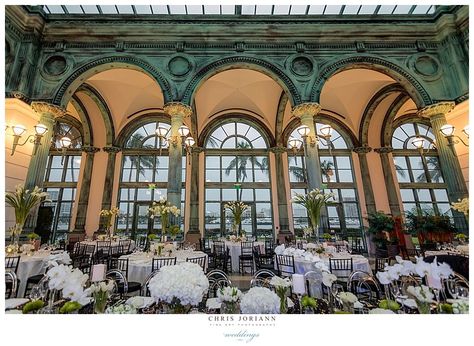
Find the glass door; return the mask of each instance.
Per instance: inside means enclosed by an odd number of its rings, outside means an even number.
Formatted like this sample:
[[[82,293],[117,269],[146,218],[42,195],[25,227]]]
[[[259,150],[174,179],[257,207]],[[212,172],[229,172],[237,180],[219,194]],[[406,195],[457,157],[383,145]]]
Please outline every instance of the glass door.
[[[132,232],[132,237],[134,240],[137,234],[147,234],[153,230],[154,226],[155,220],[150,218],[149,212],[149,208],[153,205],[149,202],[136,202],[134,206],[134,210]]]

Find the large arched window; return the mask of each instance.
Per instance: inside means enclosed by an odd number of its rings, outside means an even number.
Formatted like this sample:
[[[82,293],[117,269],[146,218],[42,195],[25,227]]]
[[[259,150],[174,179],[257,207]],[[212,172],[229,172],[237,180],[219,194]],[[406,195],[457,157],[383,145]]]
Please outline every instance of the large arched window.
[[[431,211],[438,215],[448,215],[452,217],[446,186],[441,170],[437,152],[434,146],[435,137],[429,125],[417,122],[406,122],[395,128],[391,140],[393,151],[393,156],[396,174],[398,180],[403,207],[404,212]],[[424,152],[422,156],[420,152],[413,144],[413,140],[418,137],[423,138]]]
[[[333,129],[331,137],[329,141],[322,136],[318,136],[318,149],[320,158],[321,174],[322,182],[327,185],[326,191],[334,192],[336,196],[332,203],[326,207],[330,229],[337,232],[349,230],[360,230],[361,226],[361,221],[358,198],[351,156],[351,150],[344,136],[338,130]],[[303,194],[307,193],[306,165],[303,151],[302,150],[296,154],[288,157],[290,186],[292,197],[296,193]],[[297,233],[304,227],[308,226],[308,217],[305,209],[299,205],[292,203],[294,229]],[[318,135],[323,124],[323,123],[315,123]],[[295,129],[290,136],[296,138],[300,137],[296,129]]]
[[[52,234],[52,240],[54,241],[65,237],[68,231],[72,228],[71,221],[73,205],[77,195],[77,184],[79,177],[81,162],[81,148],[83,144],[83,138],[80,129],[75,126],[66,119],[61,119],[54,124],[54,133],[52,141],[46,170],[44,186],[46,192],[48,192],[51,202],[46,202],[42,205],[53,207]],[[71,139],[71,144],[64,154],[62,151],[61,139],[65,137]]]
[[[224,204],[231,201],[242,201],[251,207],[242,217],[241,229],[249,235],[257,236],[271,231],[273,227],[268,156],[268,145],[261,131],[251,123],[235,120],[220,124],[210,132],[205,141],[206,154],[205,169],[205,228],[207,233],[214,234],[218,233],[223,234],[231,230],[232,216],[224,209]]]
[[[139,126],[126,138],[123,150],[121,178],[118,199],[120,215],[117,221],[117,229],[128,234],[145,233],[153,229],[161,229],[161,218],[150,219],[148,209],[153,201],[157,201],[162,197],[167,198],[168,167],[169,169],[168,144],[167,139],[157,136],[157,130],[161,128],[169,132],[170,126],[164,119],[147,122]],[[177,207],[181,209],[181,223],[184,218],[186,163],[186,156],[182,157],[182,183],[181,206]]]

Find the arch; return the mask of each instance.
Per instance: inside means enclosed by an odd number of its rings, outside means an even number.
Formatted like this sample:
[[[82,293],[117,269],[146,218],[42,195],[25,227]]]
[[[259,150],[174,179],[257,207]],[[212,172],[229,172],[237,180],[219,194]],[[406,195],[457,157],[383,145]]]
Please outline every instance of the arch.
[[[106,56],[85,63],[73,71],[62,83],[55,92],[53,99],[53,103],[59,105],[66,105],[72,95],[79,86],[90,77],[95,74],[102,71],[114,68],[125,68],[137,70],[143,72],[148,75],[158,83],[163,93],[165,104],[173,100],[171,87],[168,81],[154,66],[147,62],[134,56],[120,55],[116,55],[112,56]]]
[[[236,122],[241,122],[253,127],[258,131],[259,131],[268,147],[269,148],[275,145],[275,140],[271,132],[265,124],[261,120],[251,117],[247,115],[243,115],[239,113],[228,113],[220,116],[213,120],[212,122],[208,123],[199,136],[198,145],[204,147],[207,140],[210,135],[220,126],[227,123]]]
[[[286,106],[289,99],[286,93],[282,92],[279,100],[276,117],[275,124],[275,135],[276,143],[279,144],[283,144],[283,123]]]
[[[380,140],[383,146],[391,146],[391,135],[393,132],[393,122],[396,115],[399,110],[403,105],[410,97],[404,94],[400,94],[390,106],[384,118],[382,126],[382,130]]]
[[[368,134],[371,121],[373,115],[379,104],[387,97],[391,94],[398,92],[402,93],[406,95],[405,89],[398,83],[393,83],[382,88],[371,98],[367,105],[361,118],[359,129],[359,140],[362,145],[368,143]]]
[[[97,106],[103,119],[106,130],[106,144],[109,146],[113,145],[115,140],[115,129],[113,120],[111,112],[106,102],[98,91],[92,86],[89,84],[85,83],[76,91],[82,92],[92,99],[92,100]]]
[[[357,68],[363,68],[377,71],[391,77],[400,84],[415,102],[418,108],[422,108],[433,103],[433,101],[426,90],[418,80],[404,68],[393,62],[376,56],[365,54],[367,55],[351,55],[343,57],[325,66],[321,71],[312,88],[310,96],[311,102],[320,102],[320,94],[325,83],[330,77],[339,72],[350,69]]]
[[[201,68],[198,73],[194,75],[184,91],[182,99],[182,102],[186,104],[191,104],[198,89],[205,81],[214,75],[227,70],[240,68],[249,69],[265,74],[275,80],[289,96],[291,102],[293,106],[302,102],[296,86],[290,78],[279,68],[273,64],[259,58],[247,56],[230,56],[214,61]]]
[[[332,126],[343,138],[346,142],[349,148],[351,146],[356,147],[360,146],[359,141],[356,136],[350,128],[344,123],[340,120],[328,114],[323,113],[319,113],[314,119],[315,122],[324,123]],[[290,135],[300,124],[299,118],[292,119],[283,132],[282,139],[284,147],[288,141]]]
[[[116,145],[119,147],[124,148],[127,140],[133,133],[135,131],[142,126],[149,123],[158,121],[165,123],[170,124],[170,118],[164,113],[155,112],[143,114],[126,124],[117,136],[116,141]]]
[[[82,132],[83,140],[83,144],[89,146],[93,145],[93,136],[92,127],[90,121],[89,115],[86,108],[80,100],[75,94],[70,101],[74,107],[79,115],[81,121],[78,120],[70,116],[67,116],[67,119],[72,118],[71,120],[76,128],[78,124]],[[65,118],[65,116],[58,118],[58,120]]]
[[[58,148],[58,142],[60,137],[66,136],[71,139],[72,145],[68,149],[76,150],[82,147],[91,145],[86,141],[84,134],[84,129],[83,125],[80,120],[77,119],[71,115],[67,114],[62,116],[55,119],[55,124],[54,129],[53,138],[51,142],[51,148],[55,148],[53,152]],[[73,129],[79,133],[80,139],[80,143],[75,143],[74,139],[79,137],[72,138],[71,135],[73,133]],[[70,127],[66,133],[57,132],[63,128],[59,124],[63,124]]]

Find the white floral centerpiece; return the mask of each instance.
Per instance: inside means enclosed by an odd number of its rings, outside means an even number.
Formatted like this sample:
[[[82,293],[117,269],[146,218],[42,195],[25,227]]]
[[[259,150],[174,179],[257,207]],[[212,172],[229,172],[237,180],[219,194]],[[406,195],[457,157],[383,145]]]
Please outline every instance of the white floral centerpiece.
[[[105,219],[105,227],[107,235],[109,238],[113,237],[113,221],[116,216],[119,215],[120,211],[118,207],[114,207],[110,209],[105,209],[100,211],[100,216],[104,217]]]
[[[209,282],[201,267],[197,264],[188,262],[184,262],[177,265],[162,267],[158,273],[150,281],[148,286],[152,297],[158,302],[164,302],[170,305],[170,306],[175,313],[184,313],[188,310],[190,306],[197,306],[202,300],[209,287]]]
[[[241,242],[245,242],[247,239],[245,235],[238,236],[234,235],[230,235],[232,236],[229,236],[229,240],[232,242],[236,242],[234,243]]]
[[[329,272],[323,271],[322,274],[322,281],[325,286],[331,288],[333,284],[333,283],[337,281],[337,276]]]
[[[243,297],[241,300],[241,312],[245,314],[276,314],[280,312],[280,299],[274,292],[267,288],[263,287],[252,287]]]
[[[360,304],[356,304],[358,303],[358,298],[353,293],[349,292],[340,292],[338,296],[341,302],[342,302],[343,308],[344,311],[352,313],[354,311],[354,307],[356,306],[360,308]]]
[[[280,300],[280,313],[282,314],[286,313],[288,308],[287,301],[287,297],[289,289],[290,288],[292,283],[291,282],[289,278],[282,278],[277,276],[273,276],[270,281],[270,286],[271,284],[274,288],[275,286],[276,293],[278,296]]]
[[[111,280],[106,281],[102,281],[97,283],[92,284],[89,289],[92,294],[94,298],[94,309],[95,313],[100,314],[104,313],[107,303],[108,298],[110,294],[115,288],[115,282]]]
[[[237,287],[226,286],[217,291],[217,298],[221,305],[221,313],[226,314],[224,313],[231,314],[235,314],[239,312],[239,302],[243,295],[241,291]]]
[[[409,286],[407,289],[407,294],[413,298],[416,302],[420,314],[430,314],[431,304],[435,302],[434,299],[434,294],[430,290],[430,288],[424,285],[418,286]]]
[[[153,202],[153,206],[149,208],[150,218],[160,217],[161,221],[162,233],[162,237],[165,238],[167,232],[169,221],[169,215],[171,214],[177,217],[180,215],[180,209],[168,202],[165,197],[161,197],[158,202]]]

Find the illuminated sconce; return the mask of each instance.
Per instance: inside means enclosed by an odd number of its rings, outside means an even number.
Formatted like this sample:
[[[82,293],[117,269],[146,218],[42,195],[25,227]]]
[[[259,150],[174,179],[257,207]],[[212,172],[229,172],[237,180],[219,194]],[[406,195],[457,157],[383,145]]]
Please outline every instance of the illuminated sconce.
[[[72,145],[72,142],[70,138],[65,136],[66,137],[63,137],[59,140],[61,148],[62,158],[61,163],[63,166],[64,160],[64,158],[68,148]]]
[[[326,124],[324,125],[322,125],[319,131],[321,131],[320,132],[319,136],[324,138],[329,149],[329,153],[331,154],[331,149],[332,147],[331,142],[331,138],[333,130],[333,129],[330,125]]]
[[[455,129],[454,125],[446,124],[440,128],[440,131],[447,140],[448,141],[448,145],[452,148],[453,152],[456,154],[454,150],[454,145],[459,143],[460,142],[468,148],[469,144],[465,142],[462,138],[456,135],[454,135]],[[467,125],[462,131],[469,139],[469,129]]]
[[[419,137],[415,137],[412,141],[412,145],[419,151],[422,156],[425,154],[424,147],[425,143],[425,139],[423,137],[417,136]],[[429,147],[426,151],[426,154],[429,150]]]
[[[194,146],[195,142],[195,141],[192,137],[188,136],[184,141],[186,151],[186,155],[191,154],[191,147]],[[188,165],[189,165],[191,160],[188,159]],[[189,134],[189,129],[188,132]]]
[[[160,156],[161,154],[162,147],[166,147],[167,145],[167,141],[166,137],[168,133],[169,132],[167,128],[160,126],[155,130],[155,133],[156,135],[159,139],[159,144]]]
[[[310,129],[307,125],[303,125],[297,128],[297,132],[300,134],[303,139],[303,143],[307,146],[308,142],[311,147],[315,147],[316,143],[316,139],[314,136],[310,136]]]
[[[33,155],[35,155],[39,146],[44,135],[48,130],[47,126],[43,124],[38,124],[34,126],[35,131],[35,135],[29,135],[23,143],[19,142],[22,136],[26,132],[26,128],[22,125],[13,125],[12,128],[14,138],[13,143],[11,155],[15,153],[17,146],[22,146],[29,142],[34,144]]]
[[[300,139],[294,138],[293,137],[288,140],[288,146],[292,151],[295,158],[295,163],[297,163],[297,158],[296,154],[297,152],[301,147],[303,143]]]

